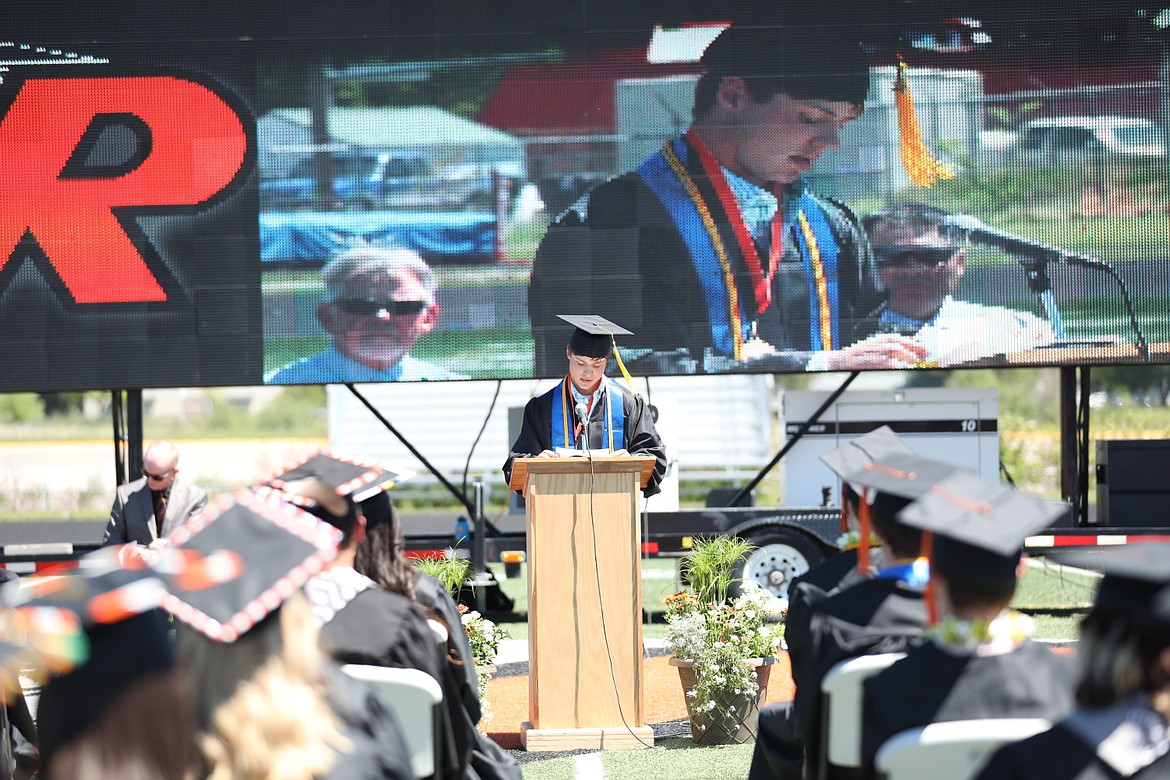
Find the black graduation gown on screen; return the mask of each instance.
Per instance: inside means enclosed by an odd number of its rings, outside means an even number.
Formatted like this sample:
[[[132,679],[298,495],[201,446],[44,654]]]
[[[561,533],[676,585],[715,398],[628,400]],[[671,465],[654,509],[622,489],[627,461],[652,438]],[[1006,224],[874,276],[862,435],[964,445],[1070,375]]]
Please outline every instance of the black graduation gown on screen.
[[[1123,774],[1099,756],[1096,748],[1087,743],[1063,724],[1057,724],[1052,729],[1019,742],[1011,743],[999,749],[976,777],[976,780],[1122,780],[1163,780],[1170,777],[1170,753],[1164,754],[1136,772]]]
[[[811,653],[807,680],[798,680],[794,698],[794,716],[797,728],[805,747],[806,760],[815,762],[820,750],[820,686],[826,674],[838,662],[863,655],[905,651],[920,641],[927,624],[927,617],[923,589],[893,578],[876,578],[866,580],[823,599],[814,607],[810,622]]]
[[[673,216],[637,173],[627,173],[598,186],[551,224],[536,252],[528,290],[528,304],[534,342],[534,376],[549,377],[558,372],[571,327],[556,317],[562,312],[590,311],[634,332],[622,339],[626,347],[651,351],[644,357],[647,373],[692,373],[703,370],[704,351],[713,346],[710,316],[702,282]],[[855,215],[841,202],[814,195],[830,226],[840,251],[838,259],[840,345],[847,345],[876,332],[885,297],[864,231]],[[764,370],[803,371],[810,355],[808,273],[798,252],[795,228],[784,238],[784,249],[773,283],[773,303],[759,319],[760,337],[782,350]],[[752,297],[745,264],[732,224],[694,153],[684,161],[714,219],[737,278],[741,301]]]
[[[1055,722],[1067,715],[1073,707],[1074,666],[1069,658],[1057,655],[1042,644],[1027,641],[1014,651],[997,655],[980,656],[949,652],[930,642],[909,651],[907,656],[863,683],[863,710],[862,755],[867,777],[874,777],[873,760],[880,745],[899,732],[933,723],[968,719],[1017,717],[1042,718]]]
[[[665,447],[655,428],[651,411],[643,399],[635,395],[619,382],[615,384],[623,396],[624,420],[624,447],[631,455],[655,457],[656,462],[643,493],[647,497],[657,494],[666,470]],[[551,422],[554,389],[529,400],[525,407],[521,429],[503,469],[506,478],[510,483],[513,460],[518,457],[533,457],[545,450],[553,450]],[[591,409],[587,435],[592,450],[608,446],[603,437],[603,430],[606,406],[602,397]],[[607,393],[615,387],[614,383],[607,383]]]

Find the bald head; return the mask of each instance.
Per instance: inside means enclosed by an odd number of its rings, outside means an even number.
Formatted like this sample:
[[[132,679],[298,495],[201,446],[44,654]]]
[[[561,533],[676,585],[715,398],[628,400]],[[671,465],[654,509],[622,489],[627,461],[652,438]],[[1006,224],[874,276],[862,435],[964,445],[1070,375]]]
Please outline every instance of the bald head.
[[[143,470],[149,487],[153,490],[166,490],[172,485],[178,471],[179,453],[172,441],[160,440],[151,444],[144,453]]]

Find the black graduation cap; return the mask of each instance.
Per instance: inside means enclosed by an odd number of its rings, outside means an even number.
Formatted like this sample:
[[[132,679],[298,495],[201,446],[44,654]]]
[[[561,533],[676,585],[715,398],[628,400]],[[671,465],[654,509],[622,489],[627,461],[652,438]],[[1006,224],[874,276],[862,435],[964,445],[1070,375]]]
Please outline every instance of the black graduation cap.
[[[174,546],[170,556],[204,561],[207,565],[171,580],[162,604],[178,618],[217,642],[233,642],[274,611],[336,556],[342,532],[273,494],[265,496],[238,489],[229,499],[223,498],[200,517],[194,517],[171,535]],[[155,568],[165,565],[166,555]]]
[[[889,426],[882,426],[848,442],[834,450],[819,456],[821,460],[842,479],[846,481],[845,474],[859,471],[867,464],[895,455],[914,455],[913,450],[900,439]]]
[[[878,493],[913,499],[923,494],[934,484],[957,469],[952,465],[918,456],[887,426],[882,426],[820,457],[843,481],[856,488],[870,488]]]
[[[14,611],[36,621],[54,613],[71,613],[85,634],[74,662],[54,666],[51,657],[55,652],[58,662],[70,647],[79,648],[68,623],[61,624],[55,636],[46,624],[32,628],[47,674],[38,702],[38,741],[43,769],[49,765],[55,752],[100,718],[106,707],[137,680],[171,671],[176,663],[165,614],[159,608],[165,594],[162,580],[150,569],[132,570],[105,567],[106,558],[96,556],[75,575],[29,580],[20,592],[5,593],[17,606]]]
[[[614,337],[618,335],[632,335],[632,332],[596,315],[556,315],[562,320],[573,326],[574,330],[570,338],[569,346],[575,354],[593,358],[607,358],[616,346]]]
[[[1136,623],[1160,630],[1170,630],[1170,544],[1140,543],[1098,550],[1062,553],[1053,557],[1060,563],[1100,571],[1103,575],[1094,603],[1094,609],[1122,615]]]
[[[925,494],[937,483],[960,469],[953,465],[915,455],[892,454],[877,460],[868,462],[842,476],[844,480],[855,487],[872,489],[878,493],[910,499],[915,499]]]
[[[334,488],[338,495],[347,497],[359,502],[377,493],[390,489],[399,481],[412,475],[405,469],[390,468],[378,463],[343,457],[323,450],[308,456],[259,483],[282,491],[287,485],[313,476]],[[311,505],[305,496],[288,495],[287,500],[306,506]]]
[[[738,76],[747,79],[766,79],[778,83],[783,92],[802,100],[818,99],[848,102],[857,105],[863,105],[869,89],[869,69],[859,31],[841,23],[842,15],[829,16],[815,9],[798,13],[788,12],[780,26],[733,24],[722,32],[706,49],[701,59],[705,71],[715,77]]]
[[[1022,545],[1026,537],[1047,526],[1065,511],[1061,505],[986,479],[972,472],[958,470],[940,481],[899,514],[902,523],[934,534],[930,558],[951,577],[960,576],[966,581],[1003,582],[1014,579]]]

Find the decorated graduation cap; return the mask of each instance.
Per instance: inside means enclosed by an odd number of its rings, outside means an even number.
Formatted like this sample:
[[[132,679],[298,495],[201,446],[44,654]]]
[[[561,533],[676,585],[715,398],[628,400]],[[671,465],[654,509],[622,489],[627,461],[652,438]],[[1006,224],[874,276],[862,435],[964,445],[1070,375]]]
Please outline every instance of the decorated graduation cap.
[[[171,580],[163,604],[175,617],[216,641],[232,643],[273,612],[336,556],[342,532],[272,493],[266,496],[239,490],[172,532],[173,560],[192,558],[208,562],[201,573]],[[234,573],[230,578],[221,576],[226,570]],[[155,566],[165,566],[165,559]]]
[[[170,672],[176,664],[165,615],[159,608],[165,594],[163,582],[151,569],[131,570],[108,567],[114,557],[98,555],[84,562],[77,575],[30,580],[22,590],[5,594],[17,606],[11,611],[29,620],[29,633],[48,674],[38,702],[38,739],[42,770],[47,771],[57,750],[74,739],[102,716],[108,706],[137,681]]]
[[[1103,575],[1094,602],[1093,610],[1121,616],[1136,625],[1162,632],[1170,631],[1170,545],[1146,543],[1099,550],[1063,553],[1053,557],[1060,563],[1100,571]]]
[[[569,346],[575,354],[593,358],[606,358],[615,351],[616,344],[615,335],[632,335],[632,332],[596,315],[556,315],[562,320],[573,326],[574,330],[570,337]]]
[[[322,450],[307,456],[257,484],[287,492],[288,485],[311,477],[319,479],[334,489],[337,495],[348,497],[358,502],[391,488],[400,481],[413,475],[407,470],[387,467],[379,463],[344,457]],[[299,500],[296,494],[290,492],[286,500],[308,507],[312,499],[302,496]]]
[[[1012,588],[1023,543],[1027,536],[1049,525],[1065,510],[1061,505],[986,479],[972,472],[958,470],[936,484],[900,513],[900,522],[924,531],[923,549],[940,575],[979,591],[993,592]]]

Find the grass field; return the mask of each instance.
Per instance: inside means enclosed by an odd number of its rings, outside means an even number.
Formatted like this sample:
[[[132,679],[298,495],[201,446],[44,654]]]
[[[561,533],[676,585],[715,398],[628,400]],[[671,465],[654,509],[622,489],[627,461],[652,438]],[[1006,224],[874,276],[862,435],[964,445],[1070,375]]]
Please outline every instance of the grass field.
[[[1092,600],[1097,577],[1055,565],[1046,559],[1031,559],[1016,594],[1013,605],[1033,614],[1036,625],[1036,637],[1058,641],[1075,640],[1082,611]],[[643,633],[646,638],[661,638],[665,636],[663,598],[679,590],[675,571],[676,559],[647,559],[643,561],[642,595],[645,618]],[[500,578],[501,591],[514,600],[514,618],[501,623],[512,639],[527,639],[528,625],[524,617],[527,611],[526,566],[522,565],[520,577],[509,579]]]

